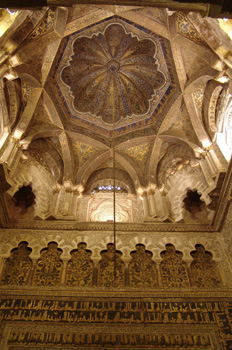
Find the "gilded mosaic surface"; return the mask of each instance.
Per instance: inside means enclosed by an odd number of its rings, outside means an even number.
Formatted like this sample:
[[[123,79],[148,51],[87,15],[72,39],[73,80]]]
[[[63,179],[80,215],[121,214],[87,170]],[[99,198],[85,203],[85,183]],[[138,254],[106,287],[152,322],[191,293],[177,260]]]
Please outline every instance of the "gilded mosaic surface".
[[[91,38],[85,37],[80,37],[74,40],[72,44],[72,53],[67,66],[62,69],[61,74],[61,79],[70,89],[71,94],[73,98],[73,105],[75,110],[82,113],[89,113],[94,116],[101,117],[105,123],[111,124],[118,121],[122,118],[130,117],[134,115],[138,116],[143,115],[148,112],[150,101],[156,93],[156,90],[161,89],[164,85],[166,80],[164,74],[159,70],[155,54],[157,50],[155,43],[147,39],[140,40],[131,34],[126,32],[123,26],[118,24],[112,24],[107,26],[104,32],[93,35]]]
[[[123,153],[127,154],[127,155],[140,165],[142,169],[144,169],[150,153],[152,146],[152,144],[150,143],[146,143],[144,144],[132,147],[128,149],[123,150]]]
[[[204,46],[207,46],[206,42],[202,39],[198,32],[190,21],[187,15],[181,12],[178,12],[177,15],[177,27],[179,32],[184,36],[192,40],[198,44],[200,44]]]
[[[55,93],[53,97],[55,104],[59,104],[68,120],[73,121],[84,132],[82,128],[89,129],[93,132],[105,136],[112,137],[112,121],[113,111],[117,123],[115,132],[117,136],[127,133],[133,133],[137,130],[141,130],[148,125],[158,122],[158,118],[162,113],[168,102],[179,92],[178,83],[172,57],[170,44],[168,40],[130,21],[117,16],[113,16],[70,35],[62,40],[51,71],[51,79],[47,89],[52,89]],[[151,128],[144,133],[153,133]],[[72,79],[77,75],[79,79]],[[130,134],[129,139],[134,135]],[[92,132],[91,136],[95,137]]]
[[[206,86],[206,84],[201,84],[201,86],[200,84],[196,90],[195,90],[193,94],[195,101],[196,106],[200,117],[202,120],[202,109],[203,103],[204,93]]]
[[[45,15],[39,24],[33,31],[30,35],[27,40],[29,41],[31,40],[47,34],[53,30],[55,19],[56,14],[54,10],[49,10]]]
[[[74,152],[78,158],[80,167],[86,163],[86,161],[94,155],[98,153],[99,149],[98,148],[91,145],[86,144],[78,141],[72,140],[72,141]]]

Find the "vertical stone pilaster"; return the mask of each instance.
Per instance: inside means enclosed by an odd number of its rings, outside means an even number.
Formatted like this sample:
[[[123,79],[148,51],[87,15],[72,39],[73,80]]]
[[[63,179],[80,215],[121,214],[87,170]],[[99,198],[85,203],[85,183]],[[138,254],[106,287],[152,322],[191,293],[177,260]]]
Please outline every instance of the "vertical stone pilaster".
[[[70,206],[69,213],[71,216],[76,216],[77,208],[77,200],[79,195],[79,191],[78,190],[74,190],[72,194],[72,198],[70,202]]]
[[[163,215],[164,217],[169,216],[170,213],[169,210],[168,200],[165,194],[161,194],[162,203],[163,209]]]
[[[143,192],[142,196],[143,200],[144,213],[144,217],[148,217],[149,215],[149,205],[148,201],[147,192]]]
[[[210,150],[209,151],[209,155],[213,164],[214,164],[215,168],[219,171],[223,171],[224,169],[224,168],[221,163],[214,150],[212,149]]]
[[[64,202],[63,215],[69,215],[70,204],[72,197],[72,192],[71,188],[66,188],[65,191],[65,198]]]
[[[155,203],[155,199],[154,196],[155,192],[152,190],[151,189],[148,193],[148,198],[150,213],[151,216],[156,217],[157,215]]]
[[[14,158],[14,161],[12,165],[11,163],[11,169],[9,175],[12,178],[14,175],[18,165],[22,156],[22,150],[19,148],[18,147],[18,152],[16,154]]]
[[[214,184],[214,180],[212,178],[211,168],[210,168],[209,164],[206,159],[201,159],[200,162],[200,164],[202,171],[209,186],[213,186]]]
[[[3,162],[7,162],[7,164],[9,160],[12,152],[15,146],[15,142],[14,144],[12,137],[9,141],[8,145],[6,147],[3,152],[1,156],[1,161]]]
[[[14,145],[9,157],[9,160],[7,162],[9,170],[10,169],[12,169],[14,162],[15,164],[15,159],[17,154],[19,150],[19,146],[18,146],[17,142],[14,141]]]
[[[55,214],[57,211],[58,202],[59,192],[60,192],[59,187],[58,189],[57,187],[53,189],[53,194],[52,203],[51,212]]]

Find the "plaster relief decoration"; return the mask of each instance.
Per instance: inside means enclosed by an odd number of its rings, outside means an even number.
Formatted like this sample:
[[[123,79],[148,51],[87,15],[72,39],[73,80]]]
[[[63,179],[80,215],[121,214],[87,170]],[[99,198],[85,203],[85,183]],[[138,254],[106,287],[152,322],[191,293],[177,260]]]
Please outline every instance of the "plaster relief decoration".
[[[38,260],[36,265],[32,284],[38,286],[55,286],[60,284],[61,275],[63,266],[63,261],[59,258],[63,251],[57,246],[59,245],[55,242],[48,243],[48,247],[41,250],[41,256]]]
[[[148,39],[139,40],[139,38],[127,32],[121,24],[110,24],[105,30],[89,37],[82,36],[74,40],[72,47],[72,53],[67,66],[61,71],[61,80],[69,87],[73,100],[73,107],[77,112],[84,113],[89,113],[93,116],[101,118],[106,124],[113,124],[113,109],[116,123],[122,118],[132,117],[133,115],[140,116],[148,112],[150,105],[150,101],[156,95],[156,90],[162,88],[165,83],[165,76],[159,69],[155,56],[156,52],[156,46],[154,42]]]
[[[1,279],[1,285],[24,285],[27,283],[31,269],[32,265],[32,261],[29,256],[31,253],[32,249],[28,247],[28,242],[20,242],[17,248],[12,249],[11,252],[10,257],[6,259],[3,269]]]
[[[90,258],[91,254],[92,255],[91,251],[86,249],[86,243],[82,242],[80,243],[79,243],[77,247],[79,249],[72,250],[70,253],[72,258],[68,261],[66,271],[66,284],[70,286],[88,286],[92,285],[93,273],[93,262]]]
[[[173,244],[167,244],[166,246],[166,250],[162,252],[160,254],[163,259],[163,260],[160,264],[160,270],[162,282],[163,286],[168,287],[189,287],[190,283],[188,274],[187,269],[187,264],[182,260],[183,254],[182,252],[178,251],[177,252]]]
[[[132,258],[131,262],[129,264],[129,270],[130,286],[135,287],[155,287],[157,284],[157,273],[155,263],[152,259],[153,254],[151,251],[145,250],[145,246],[142,244],[137,244],[136,246],[136,250],[131,252],[130,254]]]
[[[102,259],[99,261],[98,266],[98,286],[107,287],[120,287],[124,286],[125,282],[125,265],[123,261],[121,260],[122,252],[118,250],[116,250],[116,255],[114,249],[114,245],[113,243],[109,243],[108,245],[107,243],[107,250],[105,250],[101,251],[101,255]],[[116,259],[116,267],[115,264],[115,257]],[[116,271],[116,277],[114,273],[114,272]]]
[[[212,260],[212,255],[209,251],[205,251],[204,245],[198,244],[195,246],[196,250],[191,252],[191,256],[193,257],[193,261],[191,263],[190,267],[193,286],[200,287],[220,287],[221,285],[221,280],[216,264],[216,262]]]
[[[89,201],[89,209],[88,209],[90,221],[111,221],[114,219],[113,198],[113,193],[105,193],[103,194],[99,193],[95,193],[93,197]],[[120,194],[116,193],[116,222],[132,222],[132,205],[131,200],[126,198],[125,194]]]

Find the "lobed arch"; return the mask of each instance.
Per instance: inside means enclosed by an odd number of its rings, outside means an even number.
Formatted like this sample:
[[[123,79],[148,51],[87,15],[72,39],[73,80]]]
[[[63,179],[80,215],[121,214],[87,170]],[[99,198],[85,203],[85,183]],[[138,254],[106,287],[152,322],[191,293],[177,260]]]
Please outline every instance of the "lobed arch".
[[[97,271],[93,269],[93,257],[91,248],[83,241],[78,244],[76,249],[67,249],[68,256],[64,257],[64,252],[57,240],[49,240],[46,247],[41,248],[38,259],[32,259],[33,253],[33,249],[26,240],[18,242],[18,246],[11,249],[7,258],[3,261],[0,279],[0,285],[22,285],[53,286],[66,285],[76,287],[91,287],[92,285],[103,286],[101,279],[109,282],[103,287],[112,287],[112,277],[114,270],[114,255],[116,252],[117,266],[116,264],[117,271],[121,276],[121,284],[113,287],[145,287],[150,289],[156,287],[180,288],[185,287],[222,287],[222,275],[215,262],[211,251],[206,250],[204,245],[200,243],[195,244],[193,250],[188,251],[188,256],[184,256],[183,251],[178,249],[170,240],[166,240],[166,245],[159,248],[159,258],[153,256],[153,252],[141,241],[135,245],[133,250],[128,250],[125,257],[122,250],[118,250],[121,244],[118,244],[114,254],[114,244],[105,239],[98,248],[98,257],[94,259],[97,264]],[[83,267],[81,274],[86,279],[81,281],[79,268]],[[64,269],[66,259],[68,271]],[[124,261],[129,262],[128,269]],[[126,269],[129,274],[129,281],[128,279]],[[190,263],[189,270],[187,261]]]
[[[63,160],[60,154],[54,146],[54,145],[47,140],[43,138],[39,138],[35,140],[29,145],[27,152],[27,154],[34,153],[38,151],[39,155],[45,163],[52,175],[55,181],[59,182],[57,183],[62,183],[63,178],[64,168]]]
[[[173,135],[167,134],[169,135],[160,135],[157,141],[158,142],[159,140],[159,150],[161,150],[162,144],[165,142],[172,144],[174,148],[178,149],[176,156],[176,157],[181,158],[183,158],[183,162],[187,160],[188,159],[190,163],[190,161],[195,158],[195,154],[191,144],[187,143],[182,139]],[[150,178],[156,183],[159,187],[165,184],[165,179],[161,181],[160,180],[160,173],[161,169],[167,167],[161,163],[165,163],[167,158],[172,151],[168,151],[160,160],[157,156],[153,159],[151,156],[150,168],[151,170],[154,166],[153,171],[154,172],[149,175],[154,177]],[[152,155],[156,152],[155,143],[152,151]],[[196,150],[201,150],[197,147],[196,145]],[[168,160],[168,165],[170,165],[170,163]],[[171,157],[173,160],[173,155]],[[174,160],[175,162],[175,157]]]
[[[217,119],[217,106],[220,95],[224,93],[224,89],[222,84],[214,80],[210,80],[207,84],[204,96],[203,105],[203,118],[206,129],[208,133],[211,138],[212,141],[213,139],[215,134],[218,130]]]
[[[34,88],[38,88],[42,87],[39,75],[34,71],[32,67],[24,63],[14,67],[14,71],[16,75],[17,76],[22,80],[24,80],[28,82]]]
[[[206,83],[211,80],[216,78],[218,75],[218,71],[215,69],[209,66],[208,67],[204,67],[202,68],[194,74],[186,84],[184,92],[184,94],[189,94],[193,93],[196,88],[200,85]]]
[[[113,176],[114,176],[112,168],[106,168],[104,169],[99,169],[94,171],[89,178],[86,184],[85,194],[86,193],[87,193],[93,189],[95,187],[100,184],[102,184],[107,180],[113,180]],[[133,182],[131,178],[126,171],[116,168],[115,170],[115,174],[116,184],[120,185],[127,193],[135,193],[135,188]]]
[[[54,184],[54,178],[42,165],[38,164],[35,165],[35,161],[30,158],[23,164],[20,162],[16,170],[16,175],[14,178],[14,182],[12,187],[8,190],[8,194],[12,196],[20,187],[30,185],[36,197],[35,200],[35,205],[34,207],[35,211],[35,215],[44,218],[48,212],[51,199],[52,195],[52,187]]]
[[[154,142],[156,138],[156,136],[148,136],[144,137],[139,137],[135,139],[128,140],[120,144],[116,149],[122,157],[122,159],[121,164],[125,167],[123,168],[128,169],[128,165],[124,161],[124,160],[131,164],[132,167],[135,171],[140,181],[140,186],[144,186],[148,185],[149,181],[147,178],[148,171],[150,159],[151,157],[151,150],[153,147]],[[144,145],[148,145],[148,152],[145,157],[146,161],[144,167],[140,167],[142,166],[135,160],[128,155],[125,151],[126,150],[130,149],[130,148],[143,146]]]
[[[188,190],[197,191],[200,196],[201,194],[201,198],[207,205],[211,202],[207,192],[208,189],[208,185],[200,168],[193,168],[189,165],[181,171],[175,174],[169,179],[169,183],[170,189],[168,193],[168,198],[169,198],[173,214],[175,218],[175,221],[179,221],[183,219],[184,203],[183,201],[186,196]]]
[[[112,150],[108,149],[110,150],[104,151],[103,150],[101,154],[97,156],[96,156],[94,160],[90,159],[86,162],[85,166],[81,169],[76,178],[75,183],[79,183],[83,184],[84,188],[86,187],[86,184],[91,175],[96,171],[99,166],[110,158],[112,157]],[[135,170],[132,166],[123,156],[116,152],[115,157],[116,162],[118,162],[126,171],[132,180],[133,183],[136,190],[140,185],[140,181],[138,176]]]
[[[37,139],[41,138],[53,137],[57,137],[62,133],[62,129],[55,127],[51,125],[39,125],[30,129],[25,138],[23,138],[20,142],[21,146],[22,144],[22,149],[27,149],[31,143]]]
[[[203,148],[208,148],[211,144],[211,140],[209,135],[205,128],[205,127],[202,121],[201,115],[199,115],[199,112],[196,107],[195,102],[193,95],[194,92],[200,84],[206,83],[210,80],[214,79],[218,75],[218,71],[217,71],[211,67],[207,67],[201,69],[193,75],[187,85],[183,93],[183,96],[192,125],[196,135],[200,143],[202,144]]]

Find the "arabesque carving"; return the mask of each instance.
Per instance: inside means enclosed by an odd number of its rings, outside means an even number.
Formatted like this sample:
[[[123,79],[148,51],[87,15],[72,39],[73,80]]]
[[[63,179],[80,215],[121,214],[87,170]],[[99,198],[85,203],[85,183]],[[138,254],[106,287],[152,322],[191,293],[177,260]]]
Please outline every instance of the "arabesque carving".
[[[125,267],[124,263],[121,259],[122,254],[123,253],[118,250],[117,249],[115,253],[114,246],[114,244],[111,243],[107,244],[107,250],[105,250],[101,251],[101,255],[102,259],[99,261],[98,266],[98,286],[109,287],[117,287],[124,286],[125,282]]]
[[[91,254],[92,255],[91,251],[86,249],[86,243],[82,242],[77,245],[78,249],[72,250],[70,253],[72,258],[68,261],[66,271],[66,284],[70,286],[88,286],[92,285],[93,273],[93,262],[90,258]]]
[[[162,285],[166,287],[188,287],[190,286],[190,282],[187,269],[187,263],[182,260],[183,254],[182,252],[178,251],[175,250],[175,246],[171,244],[167,244],[166,246],[166,250],[160,253],[163,260],[160,264],[160,270],[162,282]]]
[[[10,258],[7,258],[4,264],[3,270],[1,278],[1,285],[24,285],[27,283],[30,273],[32,265],[32,261],[29,256],[32,250],[32,249],[28,247],[28,242],[20,242],[17,248],[11,250]]]
[[[62,260],[60,258],[61,253],[62,255],[62,250],[58,248],[58,244],[55,242],[48,243],[48,247],[41,250],[41,256],[38,260],[36,265],[34,274],[33,279],[33,285],[41,286],[55,286],[60,284],[61,277],[63,264]]]
[[[157,284],[157,274],[155,262],[153,261],[152,260],[153,253],[148,250],[145,250],[145,246],[142,244],[137,244],[136,247],[136,251],[132,251],[130,254],[132,258],[131,262],[129,264],[129,272],[130,286],[135,287],[155,287]]]
[[[216,265],[216,262],[212,260],[212,255],[209,251],[205,251],[204,245],[198,244],[195,246],[196,250],[191,252],[191,256],[193,257],[193,261],[191,263],[190,267],[193,286],[200,287],[220,287],[221,283],[221,279]]]

